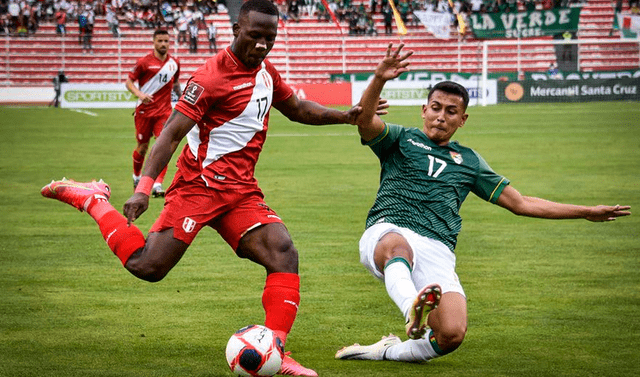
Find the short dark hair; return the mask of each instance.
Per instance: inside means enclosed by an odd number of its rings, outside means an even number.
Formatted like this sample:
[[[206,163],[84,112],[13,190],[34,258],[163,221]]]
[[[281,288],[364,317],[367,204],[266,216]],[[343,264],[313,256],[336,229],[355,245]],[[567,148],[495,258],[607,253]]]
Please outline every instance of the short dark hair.
[[[278,9],[272,1],[268,0],[248,0],[241,6],[238,17],[240,18],[247,15],[250,11],[254,11],[265,14],[270,15],[274,15],[279,16],[279,12]]]
[[[466,111],[469,101],[469,96],[468,92],[465,87],[455,82],[451,81],[442,81],[433,86],[430,91],[428,95],[427,101],[429,101],[433,93],[437,90],[456,95],[463,99],[464,109]]]
[[[154,40],[157,35],[169,35],[169,32],[165,29],[158,29],[154,31],[153,36],[153,38]]]

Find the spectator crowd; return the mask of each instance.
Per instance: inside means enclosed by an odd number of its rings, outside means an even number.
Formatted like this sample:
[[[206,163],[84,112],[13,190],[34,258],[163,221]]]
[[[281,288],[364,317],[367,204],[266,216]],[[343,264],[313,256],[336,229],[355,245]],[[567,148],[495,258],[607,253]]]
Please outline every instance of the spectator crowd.
[[[226,6],[226,0],[4,0],[0,0],[0,34],[27,36],[37,31],[40,22],[51,22],[56,24],[57,33],[62,36],[68,32],[68,25],[76,24],[78,31],[78,42],[90,53],[95,16],[104,16],[110,30],[116,38],[123,36],[120,26],[123,22],[132,28],[145,28],[154,29],[160,27],[175,28],[178,32],[178,43],[189,44],[191,52],[196,52],[198,36],[201,31],[207,35],[211,50],[215,50],[215,25],[206,23],[206,16],[218,12]],[[321,0],[272,0],[278,5],[283,22],[297,22],[303,17],[314,18],[320,21],[331,22],[330,12],[334,14],[337,20],[348,25],[348,33],[354,35],[378,35],[376,20],[381,18],[385,35],[393,32],[393,12],[387,0],[326,0],[329,10]],[[587,0],[454,0],[454,10],[450,6],[448,0],[394,0],[402,21],[408,26],[419,26],[419,19],[413,15],[413,11],[428,11],[450,13],[452,17],[452,25],[457,28],[457,19],[452,14],[457,13],[467,20],[472,13],[516,12],[567,7]],[[638,0],[626,0],[630,7],[637,6]],[[375,13],[383,16],[374,19]],[[617,0],[618,8],[623,0]]]
[[[378,33],[374,19],[375,14],[380,12],[385,34],[391,34],[393,30],[393,12],[387,0],[364,0],[355,2],[351,0],[327,0],[328,9],[321,0],[276,0],[283,20],[287,22],[297,22],[303,16],[316,18],[320,21],[330,22],[332,12],[340,23],[347,22],[350,35],[377,35]],[[428,11],[448,13],[452,14],[452,25],[457,28],[457,21],[453,14],[458,13],[468,20],[468,16],[474,13],[516,12],[568,7],[587,0],[453,0],[455,10],[451,8],[448,0],[395,0],[394,3],[401,18],[405,25],[412,26],[419,26],[419,19],[413,15],[413,11]],[[630,4],[639,0],[629,0]]]
[[[42,22],[50,22],[55,23],[58,34],[67,34],[69,24],[76,23],[81,34],[91,33],[95,16],[104,16],[112,32],[116,35],[120,35],[119,24],[124,23],[134,28],[138,27],[152,29],[160,27],[178,27],[178,22],[185,18],[190,22],[197,24],[200,29],[206,30],[205,16],[212,13],[218,13],[220,7],[225,7],[225,0],[114,0],[0,0],[0,33],[24,36],[35,33]]]

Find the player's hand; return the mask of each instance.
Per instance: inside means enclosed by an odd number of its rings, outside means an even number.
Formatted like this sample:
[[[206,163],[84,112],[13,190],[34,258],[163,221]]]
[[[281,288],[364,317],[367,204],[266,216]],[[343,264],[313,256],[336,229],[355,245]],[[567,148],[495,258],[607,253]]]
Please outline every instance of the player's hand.
[[[152,95],[144,94],[144,93],[138,98],[140,99],[142,103],[147,104],[153,101],[153,97]]]
[[[360,103],[357,104],[347,111],[347,121],[344,123],[355,125],[357,117],[362,113],[362,107]],[[376,111],[376,115],[380,116],[388,114],[388,110],[389,106],[386,99],[380,98],[378,104]]]
[[[397,78],[400,74],[408,71],[407,67],[410,63],[406,59],[413,54],[413,51],[409,51],[405,53],[401,53],[404,46],[402,42],[397,49],[393,50],[393,44],[389,42],[385,57],[378,65],[375,72],[375,76],[385,81]]]
[[[387,110],[390,106],[385,98],[380,98],[378,104],[378,106],[376,110],[376,115],[378,115],[379,116],[388,114],[388,112]]]
[[[622,206],[618,205],[614,206],[608,206],[600,205],[593,208],[592,214],[584,218],[590,221],[596,222],[613,221],[618,217],[631,215],[631,212],[629,212],[630,206]]]
[[[125,203],[123,207],[123,214],[127,219],[127,223],[129,227],[142,213],[144,213],[148,209],[149,201],[149,196],[142,193],[134,193]]]

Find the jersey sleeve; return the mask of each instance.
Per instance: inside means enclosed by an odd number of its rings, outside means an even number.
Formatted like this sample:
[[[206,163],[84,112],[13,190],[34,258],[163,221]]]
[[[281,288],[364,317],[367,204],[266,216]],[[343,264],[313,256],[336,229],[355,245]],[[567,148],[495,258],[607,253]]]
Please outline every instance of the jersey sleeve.
[[[370,147],[372,151],[376,154],[381,161],[387,156],[389,150],[395,145],[397,145],[397,141],[404,130],[404,127],[394,124],[389,124],[385,123],[384,128],[380,135],[373,139],[367,142],[361,139],[361,143]]]
[[[199,122],[203,117],[209,108],[215,104],[216,100],[213,88],[215,87],[210,80],[205,79],[202,75],[194,75],[189,80],[181,97],[175,107],[175,109],[196,122]]]
[[[145,66],[144,62],[144,58],[140,58],[136,63],[133,69],[129,72],[128,76],[130,80],[134,82],[139,81],[140,76],[141,77],[144,70],[144,66]]]
[[[510,182],[508,179],[494,172],[484,159],[479,154],[474,151],[474,153],[478,159],[478,165],[479,163],[477,179],[471,191],[479,197],[494,204],[497,202],[498,198],[504,189]]]

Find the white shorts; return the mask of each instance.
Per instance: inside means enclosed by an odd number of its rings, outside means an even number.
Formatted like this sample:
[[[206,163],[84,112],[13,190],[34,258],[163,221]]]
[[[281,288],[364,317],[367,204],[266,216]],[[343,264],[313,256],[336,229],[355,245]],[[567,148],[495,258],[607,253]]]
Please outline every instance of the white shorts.
[[[393,224],[385,223],[380,223],[372,226],[365,231],[359,242],[360,256],[360,261],[370,273],[380,280],[384,280],[384,276],[376,267],[374,260],[374,250],[380,239],[386,234],[391,232],[399,234],[405,238],[413,251],[413,264],[412,279],[417,291],[425,286],[436,283],[440,285],[443,293],[450,292],[456,292],[466,296],[455,271],[456,255],[443,243],[418,234],[406,228],[399,227]]]

